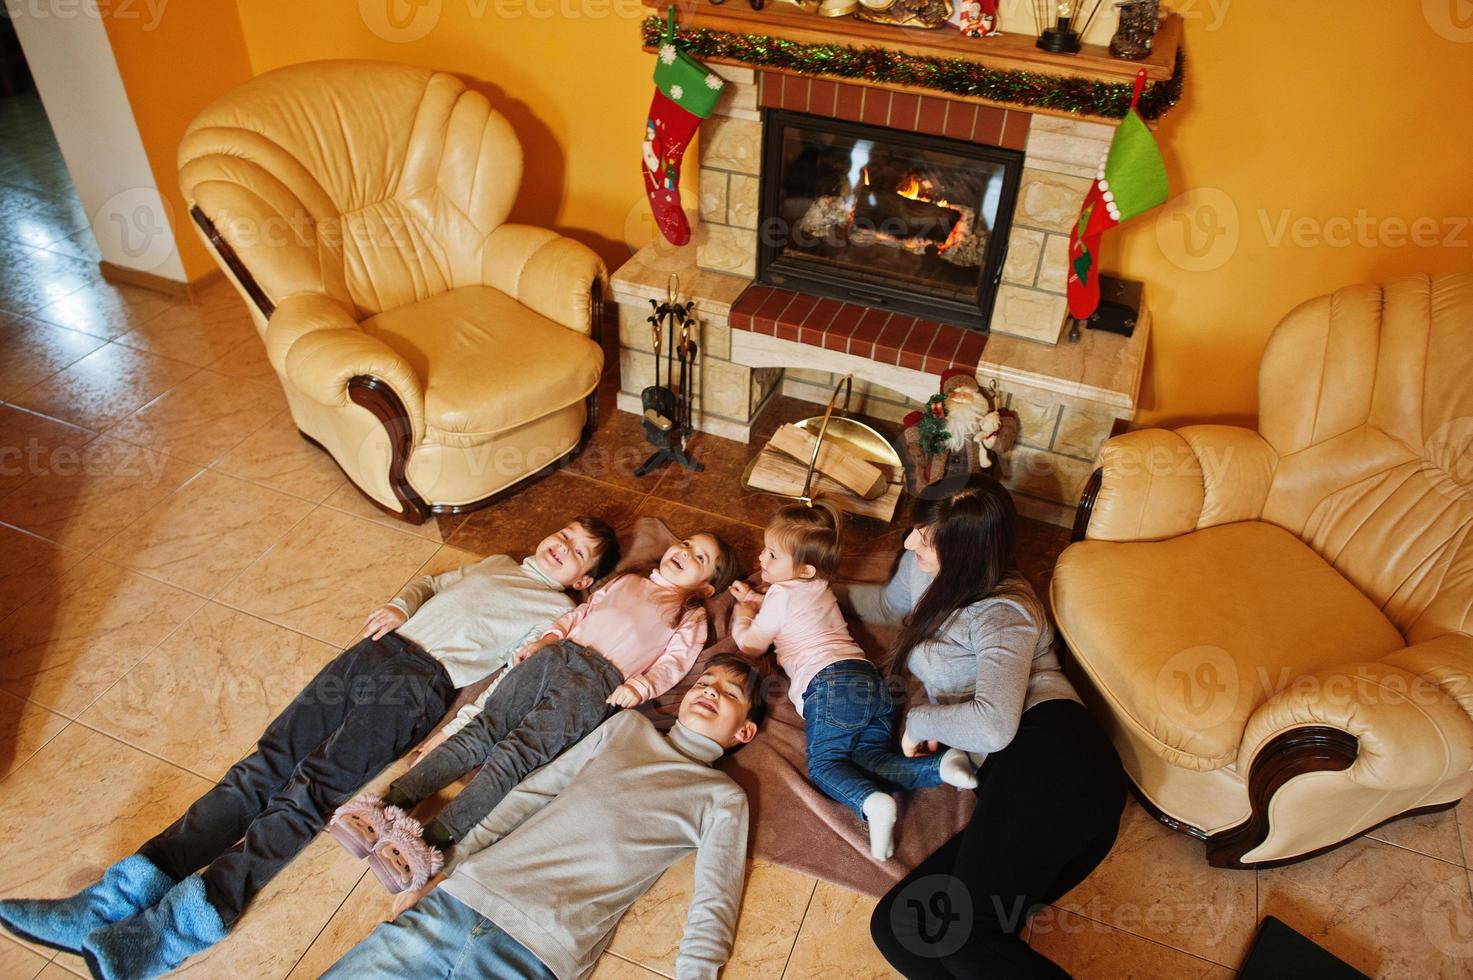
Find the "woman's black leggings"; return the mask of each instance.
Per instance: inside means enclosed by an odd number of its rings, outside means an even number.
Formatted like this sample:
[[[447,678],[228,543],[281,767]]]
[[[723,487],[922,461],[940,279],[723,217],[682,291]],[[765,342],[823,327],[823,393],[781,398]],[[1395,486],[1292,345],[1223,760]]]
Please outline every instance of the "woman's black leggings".
[[[1032,911],[1059,898],[1084,879],[1107,855],[1116,839],[1127,788],[1124,772],[1109,740],[1081,705],[1071,700],[1049,700],[1024,712],[1016,736],[1006,748],[989,756],[979,774],[977,807],[967,827],[924,861],[880,900],[871,920],[872,939],[891,965],[907,978],[1060,977],[1068,975],[1019,937]]]

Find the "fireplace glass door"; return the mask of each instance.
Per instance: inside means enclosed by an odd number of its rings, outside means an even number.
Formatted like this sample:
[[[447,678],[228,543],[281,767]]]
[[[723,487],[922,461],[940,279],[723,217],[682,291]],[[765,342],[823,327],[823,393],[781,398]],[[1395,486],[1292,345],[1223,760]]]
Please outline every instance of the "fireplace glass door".
[[[1017,151],[771,109],[766,118],[759,232],[759,280],[770,284],[985,330],[1002,264],[1022,160]]]

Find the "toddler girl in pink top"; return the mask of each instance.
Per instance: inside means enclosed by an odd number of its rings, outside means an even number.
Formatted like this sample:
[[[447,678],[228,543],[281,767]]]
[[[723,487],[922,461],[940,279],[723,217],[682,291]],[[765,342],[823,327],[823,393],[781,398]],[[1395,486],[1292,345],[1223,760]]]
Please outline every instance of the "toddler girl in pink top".
[[[481,711],[452,736],[422,752],[417,762],[390,786],[385,798],[362,797],[344,806],[334,834],[356,853],[368,855],[371,868],[388,889],[396,892],[419,887],[440,868],[442,851],[478,825],[522,779],[596,728],[614,712],[663,695],[689,672],[707,637],[707,618],[701,601],[731,584],[738,572],[732,549],[714,533],[700,533],[667,549],[657,566],[646,573],[626,572],[593,593],[589,599],[556,621],[541,638],[518,652],[515,665],[486,696]],[[433,822],[421,827],[407,812],[478,765],[483,768]]]
[[[977,785],[966,754],[956,750],[908,758],[896,748],[898,710],[885,680],[851,637],[829,583],[838,570],[841,554],[842,513],[829,502],[817,499],[812,506],[794,505],[783,508],[766,527],[760,563],[764,594],[739,581],[730,586],[739,603],[733,615],[732,634],[745,654],[756,657],[772,645],[780,667],[790,676],[789,696],[805,722],[809,777],[821,791],[849,807],[868,823],[872,857],[883,861],[893,854],[897,808],[892,789],[914,789],[946,783],[968,788]]]

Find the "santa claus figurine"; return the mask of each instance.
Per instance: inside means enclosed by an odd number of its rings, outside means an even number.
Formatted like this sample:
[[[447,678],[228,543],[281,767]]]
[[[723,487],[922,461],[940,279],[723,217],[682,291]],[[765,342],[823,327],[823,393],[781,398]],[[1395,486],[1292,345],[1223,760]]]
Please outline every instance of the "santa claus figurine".
[[[1000,33],[997,28],[998,18],[998,0],[958,0],[955,14],[952,21],[965,37],[979,37],[994,36]]]
[[[942,373],[940,392],[929,399],[925,410],[911,413],[904,418],[904,438],[911,461],[912,493],[938,482],[951,470],[972,474],[993,466],[992,453],[1004,454],[1011,449],[1017,433],[1017,415],[1008,409],[996,408],[997,394],[983,391],[972,374],[958,369]]]

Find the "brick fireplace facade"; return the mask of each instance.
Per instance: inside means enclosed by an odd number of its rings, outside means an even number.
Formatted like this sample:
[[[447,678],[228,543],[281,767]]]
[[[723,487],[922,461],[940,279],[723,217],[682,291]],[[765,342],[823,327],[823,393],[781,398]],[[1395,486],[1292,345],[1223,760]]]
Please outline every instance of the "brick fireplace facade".
[[[1118,420],[1133,416],[1150,317],[1144,312],[1132,339],[1088,331],[1079,344],[1061,344],[1066,324],[1065,269],[1069,229],[1114,131],[1111,125],[856,84],[713,65],[728,84],[699,138],[699,222],[693,218],[693,246],[681,251],[648,246],[615,274],[612,287],[620,309],[621,409],[639,412],[639,391],[653,380],[648,299],[663,297],[670,272],[679,272],[681,294],[696,299],[703,331],[694,420],[698,429],[745,441],[754,415],[776,391],[823,403],[839,377],[853,373],[856,411],[896,421],[936,391],[938,373],[949,366],[973,369],[984,384],[997,381],[1021,421],[1021,439],[1004,473],[1023,513],[1067,524],[1097,451]],[[987,335],[928,320],[755,285],[764,108],[793,110],[848,121],[1005,147],[1025,154],[1005,259]]]

